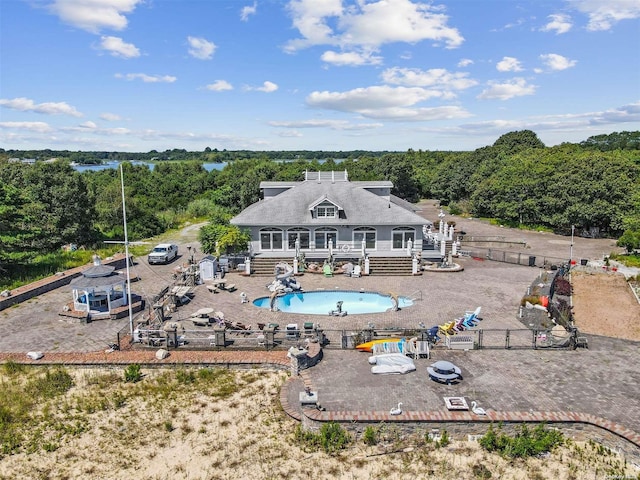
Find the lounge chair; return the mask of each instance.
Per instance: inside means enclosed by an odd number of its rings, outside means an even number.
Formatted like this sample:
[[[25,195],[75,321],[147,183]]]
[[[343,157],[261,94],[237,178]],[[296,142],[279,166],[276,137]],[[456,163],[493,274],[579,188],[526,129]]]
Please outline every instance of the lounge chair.
[[[328,277],[332,277],[333,275],[333,273],[331,265],[329,263],[325,263],[323,267],[323,272],[324,276]]]
[[[409,340],[404,344],[404,351],[405,355],[409,356],[415,359],[419,358],[418,357],[417,342],[417,338],[413,338]]]

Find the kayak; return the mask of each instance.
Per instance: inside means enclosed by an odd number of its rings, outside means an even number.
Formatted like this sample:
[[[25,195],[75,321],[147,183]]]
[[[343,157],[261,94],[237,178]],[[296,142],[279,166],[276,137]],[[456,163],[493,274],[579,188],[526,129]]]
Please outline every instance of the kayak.
[[[357,350],[361,351],[372,352],[374,344],[389,343],[399,343],[404,341],[400,338],[396,338],[388,337],[390,338],[378,339],[374,340],[364,343],[357,345],[356,348]]]

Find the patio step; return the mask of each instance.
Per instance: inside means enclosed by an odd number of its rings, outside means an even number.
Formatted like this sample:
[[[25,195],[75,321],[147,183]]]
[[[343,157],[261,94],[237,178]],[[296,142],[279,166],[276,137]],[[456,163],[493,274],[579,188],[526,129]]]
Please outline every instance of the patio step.
[[[292,266],[292,259],[289,257],[263,257],[257,256],[251,259],[251,274],[258,276],[267,276],[274,277],[275,266],[279,263],[287,263]]]
[[[369,274],[377,276],[401,276],[412,275],[412,257],[369,257],[370,267]]]

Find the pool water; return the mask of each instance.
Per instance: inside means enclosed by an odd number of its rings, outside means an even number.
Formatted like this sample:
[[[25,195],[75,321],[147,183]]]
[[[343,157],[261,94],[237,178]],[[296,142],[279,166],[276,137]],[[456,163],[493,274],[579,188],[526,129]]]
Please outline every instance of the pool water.
[[[332,311],[337,309],[336,305],[339,301],[343,302],[341,310],[349,315],[357,314],[378,313],[388,311],[394,307],[394,302],[389,294],[385,295],[375,292],[368,292],[337,290],[322,290],[307,292],[295,292],[289,293],[275,298],[275,305],[280,312],[291,313],[321,315],[328,315]],[[254,305],[261,308],[270,308],[271,297],[259,297],[253,301]],[[407,297],[399,296],[397,306],[401,309],[413,305],[413,301]]]

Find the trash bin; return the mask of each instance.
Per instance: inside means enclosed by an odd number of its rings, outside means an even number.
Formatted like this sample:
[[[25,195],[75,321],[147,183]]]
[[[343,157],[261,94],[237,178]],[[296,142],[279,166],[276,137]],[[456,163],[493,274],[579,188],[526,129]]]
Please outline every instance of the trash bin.
[[[535,266],[536,260],[536,256],[529,256],[529,259],[528,266],[533,267]]]
[[[588,259],[582,259],[581,258],[580,263],[582,266],[586,266],[588,262]]]

